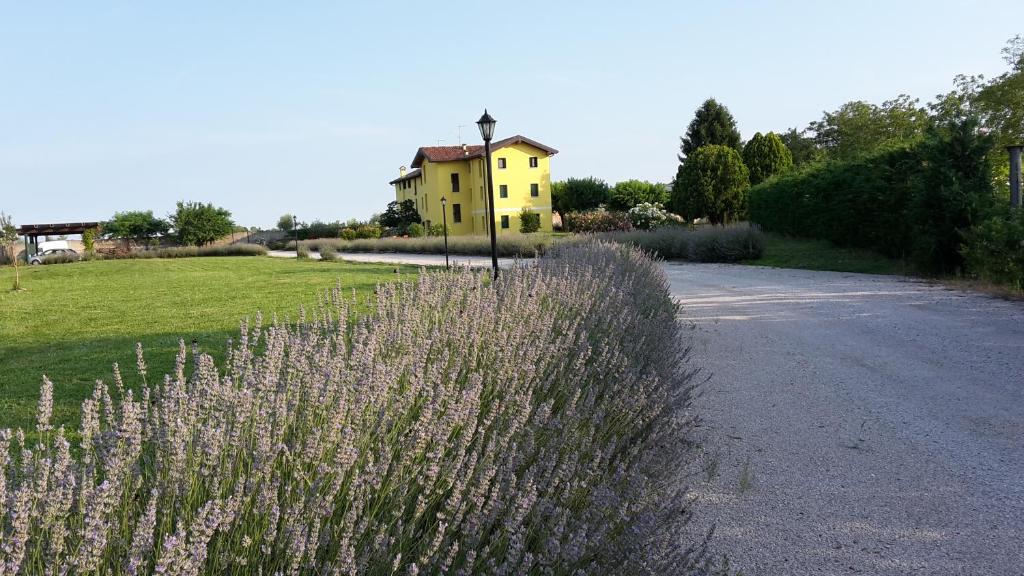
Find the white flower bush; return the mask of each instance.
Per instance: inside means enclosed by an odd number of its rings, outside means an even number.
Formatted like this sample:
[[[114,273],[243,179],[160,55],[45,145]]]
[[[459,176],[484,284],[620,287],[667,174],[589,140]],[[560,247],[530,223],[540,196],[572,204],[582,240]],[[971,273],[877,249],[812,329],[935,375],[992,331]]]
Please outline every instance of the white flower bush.
[[[630,209],[628,213],[631,222],[634,228],[643,230],[655,228],[664,224],[668,221],[669,216],[660,203],[655,203],[643,202]]]

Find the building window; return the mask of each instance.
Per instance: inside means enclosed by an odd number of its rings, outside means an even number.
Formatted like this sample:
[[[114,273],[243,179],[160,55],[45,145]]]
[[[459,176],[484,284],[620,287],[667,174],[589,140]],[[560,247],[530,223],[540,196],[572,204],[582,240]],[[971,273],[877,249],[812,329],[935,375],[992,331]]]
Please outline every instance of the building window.
[[[531,193],[531,197],[539,197],[539,184],[535,183],[530,184]]]
[[[534,168],[538,167],[538,158],[536,157],[530,157],[529,160],[529,166],[530,168]]]
[[[509,216],[507,215],[502,215],[501,218],[501,228],[504,229],[508,229],[509,227]]]
[[[452,205],[453,219],[454,223],[461,223],[462,219],[461,214],[461,205],[457,203]]]
[[[506,158],[500,157],[498,159],[498,168],[500,169],[504,169],[507,167]]]
[[[460,192],[459,177],[459,173],[451,173],[451,180],[452,192]]]
[[[499,186],[499,192],[500,198],[508,198],[508,186],[503,184]]]

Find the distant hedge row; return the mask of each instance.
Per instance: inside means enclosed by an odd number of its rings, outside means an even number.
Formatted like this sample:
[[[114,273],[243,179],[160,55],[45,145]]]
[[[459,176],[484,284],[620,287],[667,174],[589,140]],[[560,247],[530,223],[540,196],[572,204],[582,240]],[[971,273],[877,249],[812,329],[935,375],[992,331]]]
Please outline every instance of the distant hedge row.
[[[853,161],[824,163],[770,180],[751,189],[749,199],[749,218],[767,230],[801,237],[827,239],[838,245],[864,248],[909,261],[923,272],[948,273],[960,271],[963,265],[961,251],[965,232],[991,214],[995,201],[986,154],[992,147],[990,139],[978,133],[973,122],[933,130],[927,139],[912,146],[888,150]]]

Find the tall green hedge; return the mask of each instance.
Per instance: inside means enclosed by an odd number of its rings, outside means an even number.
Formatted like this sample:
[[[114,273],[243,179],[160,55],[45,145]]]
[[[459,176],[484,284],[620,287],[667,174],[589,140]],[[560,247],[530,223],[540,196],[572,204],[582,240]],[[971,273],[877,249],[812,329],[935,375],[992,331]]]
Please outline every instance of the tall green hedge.
[[[959,271],[963,263],[960,251],[964,232],[991,213],[994,198],[989,169],[985,155],[992,146],[990,138],[978,133],[976,122],[968,121],[956,125],[932,128],[926,140],[911,146],[886,149],[852,161],[823,163],[767,181],[749,191],[749,218],[765,230],[800,237],[827,239],[838,245],[864,248],[909,261],[925,272],[948,273]]]

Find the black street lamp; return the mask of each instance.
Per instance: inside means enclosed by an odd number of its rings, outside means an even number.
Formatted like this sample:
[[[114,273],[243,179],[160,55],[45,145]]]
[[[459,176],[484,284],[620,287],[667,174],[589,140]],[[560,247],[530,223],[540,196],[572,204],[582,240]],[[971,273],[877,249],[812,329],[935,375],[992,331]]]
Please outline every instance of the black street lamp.
[[[484,113],[477,122],[481,136],[484,141],[487,176],[488,200],[489,215],[490,221],[489,225],[491,241],[491,252],[492,258],[493,278],[497,279],[499,273],[496,246],[495,208],[494,203],[493,178],[492,172],[491,159],[490,143],[493,136],[496,122],[487,112],[486,108]]]
[[[449,263],[448,244],[448,232],[446,216],[446,210],[447,200],[443,195],[441,199],[443,223],[444,237],[445,256],[446,264],[446,269],[450,269]]]
[[[292,213],[292,223],[293,229],[295,233],[296,251],[296,257],[299,258],[299,242],[298,225],[296,221],[296,216]]]

